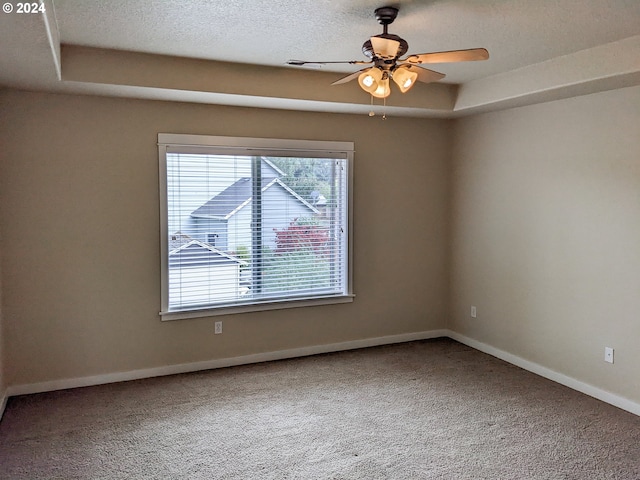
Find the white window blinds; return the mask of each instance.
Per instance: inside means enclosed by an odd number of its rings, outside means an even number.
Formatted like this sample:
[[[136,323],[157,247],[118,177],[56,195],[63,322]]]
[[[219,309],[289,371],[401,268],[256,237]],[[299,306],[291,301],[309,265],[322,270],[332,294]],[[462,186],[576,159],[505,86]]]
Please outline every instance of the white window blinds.
[[[313,299],[327,299],[350,296],[349,265],[349,175],[352,145],[350,149],[336,149],[333,142],[310,142],[170,135],[160,134],[159,138],[160,152],[163,237],[163,314],[209,310],[227,311],[239,307],[270,305]]]

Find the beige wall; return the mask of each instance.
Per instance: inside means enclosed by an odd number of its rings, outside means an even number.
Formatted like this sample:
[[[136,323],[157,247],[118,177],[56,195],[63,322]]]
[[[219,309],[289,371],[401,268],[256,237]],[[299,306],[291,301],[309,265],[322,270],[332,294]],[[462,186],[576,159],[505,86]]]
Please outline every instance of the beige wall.
[[[308,346],[444,328],[447,315],[448,225],[450,121],[390,118],[279,111],[9,91],[0,93],[3,148],[0,166],[0,224],[2,228],[2,270],[6,373],[8,384],[16,385],[216,359]],[[213,319],[161,322],[158,315],[160,304],[159,222],[157,132],[355,141],[354,275],[355,301],[350,304],[224,316],[224,334],[213,336]]]
[[[443,328],[447,326],[457,332],[639,403],[640,278],[640,87],[631,88],[468,118],[454,122],[435,120],[336,115],[6,91],[0,92],[2,149],[0,156],[0,273],[2,299],[0,307],[0,393],[4,384],[17,385],[231,357],[249,354]],[[355,141],[355,303],[224,317],[224,335],[213,336],[212,318],[167,322],[159,321],[159,246],[157,132]],[[604,346],[615,347],[615,365],[602,361]],[[469,305],[478,306],[478,319],[469,319]]]
[[[3,329],[4,321],[2,305],[2,250],[1,246],[2,240],[1,227],[0,229],[0,419],[2,415],[2,402],[5,397],[6,387],[4,369],[5,371],[5,361],[4,354],[5,350]]]
[[[636,402],[640,402],[640,148],[640,86],[463,119],[455,123],[452,216],[452,304],[450,328],[469,337]],[[604,363],[604,346],[615,347],[615,365]],[[478,319],[470,319],[470,305],[478,306]]]

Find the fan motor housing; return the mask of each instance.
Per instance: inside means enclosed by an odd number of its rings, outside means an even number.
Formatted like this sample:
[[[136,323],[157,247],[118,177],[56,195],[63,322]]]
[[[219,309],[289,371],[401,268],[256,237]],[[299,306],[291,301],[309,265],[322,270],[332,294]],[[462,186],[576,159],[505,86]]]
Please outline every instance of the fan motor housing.
[[[397,35],[387,33],[383,33],[375,36],[382,38],[398,41],[400,44],[396,58],[398,58],[405,54],[408,50],[408,43],[403,39]],[[375,55],[371,41],[368,40],[363,43],[362,50],[363,54],[369,58],[374,59]]]

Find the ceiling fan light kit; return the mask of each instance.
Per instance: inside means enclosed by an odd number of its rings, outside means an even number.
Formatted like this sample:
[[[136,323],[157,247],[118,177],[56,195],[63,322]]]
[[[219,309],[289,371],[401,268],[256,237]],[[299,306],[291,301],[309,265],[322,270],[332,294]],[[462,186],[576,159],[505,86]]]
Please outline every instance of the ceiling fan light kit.
[[[377,98],[387,98],[391,93],[389,80],[392,79],[402,93],[409,91],[417,81],[424,83],[430,83],[443,79],[445,75],[418,65],[429,63],[444,63],[485,60],[489,58],[489,52],[483,48],[417,54],[413,54],[403,59],[399,58],[408,52],[408,43],[399,36],[388,33],[388,25],[394,22],[399,10],[394,7],[388,6],[376,9],[374,13],[377,20],[383,27],[383,33],[372,37],[363,43],[362,50],[364,55],[368,57],[370,61],[309,62],[298,60],[288,60],[288,65],[305,66],[342,63],[366,65],[374,65],[346,76],[332,83],[333,86],[348,82],[357,78],[359,86],[366,92]]]
[[[385,98],[389,96],[391,92],[390,87],[389,78],[393,79],[402,93],[407,92],[414,84],[419,74],[401,66],[400,66],[389,72],[383,70],[377,67],[372,67],[363,71],[358,77],[358,83],[362,89],[377,98]]]

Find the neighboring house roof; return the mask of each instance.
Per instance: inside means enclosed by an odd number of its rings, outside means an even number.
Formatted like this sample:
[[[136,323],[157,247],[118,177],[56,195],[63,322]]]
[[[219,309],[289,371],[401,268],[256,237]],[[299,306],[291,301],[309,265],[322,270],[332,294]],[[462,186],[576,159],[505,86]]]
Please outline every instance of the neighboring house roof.
[[[250,202],[252,198],[252,185],[251,178],[246,177],[240,179],[219,194],[191,213],[191,217],[223,220],[227,220]],[[264,178],[263,176],[262,181],[262,193],[276,184],[283,188],[294,198],[308,208],[312,212],[318,214],[319,210],[305,200],[279,179],[270,177]]]
[[[261,159],[263,163],[263,172],[265,171],[264,166],[265,163],[268,166],[280,177],[285,175],[285,172],[282,170],[270,160],[269,159],[265,157],[261,157]]]
[[[192,237],[179,231],[178,231],[170,235],[168,245],[169,253],[188,243],[194,239]]]
[[[223,252],[208,244],[192,238],[191,240],[172,250],[170,243],[169,264],[170,267],[201,266],[206,266],[214,264],[227,264],[234,263],[240,265],[246,265],[248,263],[236,257]],[[176,233],[175,237],[182,238],[189,236]]]

